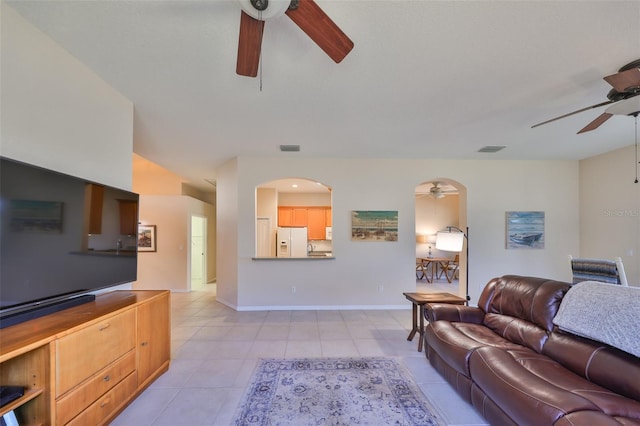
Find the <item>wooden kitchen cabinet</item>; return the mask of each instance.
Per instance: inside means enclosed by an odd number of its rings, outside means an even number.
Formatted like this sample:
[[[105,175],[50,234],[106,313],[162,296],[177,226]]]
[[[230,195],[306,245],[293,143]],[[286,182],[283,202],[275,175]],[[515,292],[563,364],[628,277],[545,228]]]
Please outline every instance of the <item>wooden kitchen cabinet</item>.
[[[306,207],[301,207],[280,206],[278,209],[278,226],[283,227],[304,227],[308,226],[308,212]]]
[[[292,226],[297,227],[303,227],[308,226],[308,209],[304,208],[294,207],[292,210]]]
[[[326,214],[324,208],[308,208],[308,240],[324,240],[326,234],[325,230],[326,226]]]
[[[96,235],[101,234],[102,230],[102,221],[104,197],[104,186],[95,184],[88,183],[85,187],[85,215],[88,215],[88,229],[86,233]]]
[[[120,235],[137,235],[138,223],[138,202],[134,200],[118,200],[119,205],[120,221]]]
[[[278,206],[278,226],[283,227],[308,227],[308,240],[324,240],[326,237],[326,227],[331,226],[331,207],[321,206],[313,207]]]
[[[169,291],[114,291],[96,297],[94,301],[3,329],[0,335],[0,383],[25,387],[25,396],[0,408],[0,416],[13,410],[21,424],[54,425],[100,425],[109,423],[154,380],[170,368]]]
[[[291,227],[293,222],[293,209],[290,207],[278,207],[278,227]]]

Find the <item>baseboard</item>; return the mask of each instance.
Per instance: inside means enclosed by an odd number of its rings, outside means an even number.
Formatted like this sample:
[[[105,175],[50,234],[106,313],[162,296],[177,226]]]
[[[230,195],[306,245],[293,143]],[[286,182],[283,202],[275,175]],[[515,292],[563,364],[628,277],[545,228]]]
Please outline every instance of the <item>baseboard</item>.
[[[235,310],[240,311],[269,311],[298,310],[302,311],[309,310],[323,311],[321,310],[406,310],[411,309],[411,305],[402,304],[404,305],[320,305],[316,306],[312,305],[302,306],[297,305],[287,306],[246,306],[234,307]]]
[[[216,300],[226,306],[238,311],[274,311],[297,310],[301,311],[310,310],[315,310],[319,311],[326,310],[408,310],[412,308],[411,304],[395,305],[311,305],[303,306],[297,305],[283,306],[277,305],[279,306],[238,306],[216,296]]]

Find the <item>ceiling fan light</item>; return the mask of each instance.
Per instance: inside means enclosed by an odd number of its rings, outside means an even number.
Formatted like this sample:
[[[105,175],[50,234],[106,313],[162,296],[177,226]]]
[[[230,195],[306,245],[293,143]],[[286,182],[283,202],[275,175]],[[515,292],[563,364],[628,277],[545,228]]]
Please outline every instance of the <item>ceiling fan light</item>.
[[[259,20],[266,21],[266,20],[284,15],[289,7],[291,0],[268,0],[267,7],[263,10],[259,10],[252,4],[252,0],[238,0],[243,11],[253,18]]]

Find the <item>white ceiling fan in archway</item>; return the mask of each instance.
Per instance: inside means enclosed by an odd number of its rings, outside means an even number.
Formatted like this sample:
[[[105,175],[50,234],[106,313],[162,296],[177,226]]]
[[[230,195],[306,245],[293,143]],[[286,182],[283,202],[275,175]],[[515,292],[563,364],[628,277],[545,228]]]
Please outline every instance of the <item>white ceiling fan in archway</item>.
[[[458,190],[453,186],[439,181],[433,181],[419,186],[416,190],[416,196],[430,196],[435,199],[439,199],[443,198],[448,195],[458,194]]]

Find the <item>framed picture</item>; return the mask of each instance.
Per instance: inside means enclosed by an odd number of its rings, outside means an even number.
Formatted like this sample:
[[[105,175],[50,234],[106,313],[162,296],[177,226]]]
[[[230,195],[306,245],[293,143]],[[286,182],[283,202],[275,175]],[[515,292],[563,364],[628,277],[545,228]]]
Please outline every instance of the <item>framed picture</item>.
[[[156,225],[138,225],[138,252],[156,252]]]
[[[352,216],[351,237],[352,241],[397,241],[398,237],[398,211],[352,211]]]
[[[506,213],[506,249],[543,249],[545,244],[545,213],[541,211],[512,211]]]
[[[11,200],[10,205],[11,218],[10,223],[11,230],[18,232],[57,234],[62,233],[63,202],[30,200]]]

